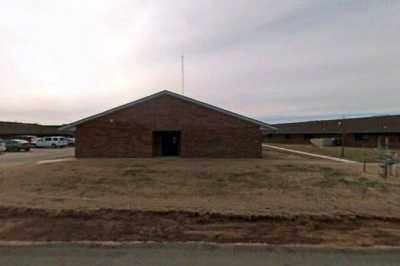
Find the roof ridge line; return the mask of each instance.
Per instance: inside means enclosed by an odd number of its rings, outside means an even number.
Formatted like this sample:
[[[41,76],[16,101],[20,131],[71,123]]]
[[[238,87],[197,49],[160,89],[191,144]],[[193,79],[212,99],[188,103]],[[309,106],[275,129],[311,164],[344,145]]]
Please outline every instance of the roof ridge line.
[[[212,110],[220,112],[237,118],[255,124],[275,130],[278,129],[273,126],[264,122],[235,113],[219,107],[209,104],[200,101],[187,96],[183,95],[167,90],[163,90],[144,97],[130,102],[110,109],[88,117],[81,119],[69,124],[63,126],[58,129],[63,130],[70,130],[75,128],[76,126],[106,115],[131,107],[137,104],[142,103],[155,98],[162,95],[169,95],[176,98],[196,104]]]

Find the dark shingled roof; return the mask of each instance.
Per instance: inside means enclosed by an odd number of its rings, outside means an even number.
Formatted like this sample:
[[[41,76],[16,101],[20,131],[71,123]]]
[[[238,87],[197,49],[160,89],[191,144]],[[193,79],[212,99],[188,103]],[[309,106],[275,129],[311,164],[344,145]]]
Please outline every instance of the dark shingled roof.
[[[10,122],[6,122],[0,121],[0,136],[21,135],[26,135],[45,136],[56,135],[54,136],[60,135],[71,136],[74,134],[69,131],[60,131],[59,128],[61,126],[53,125],[44,125],[29,123]]]
[[[344,131],[348,133],[400,133],[400,115],[389,115],[387,116],[379,116],[359,118],[352,118],[344,119]],[[326,120],[314,121],[291,123],[273,124],[274,127],[278,128],[278,130],[274,132],[268,132],[266,133],[285,134],[340,134],[342,131],[341,124],[343,119],[337,119],[333,120]]]

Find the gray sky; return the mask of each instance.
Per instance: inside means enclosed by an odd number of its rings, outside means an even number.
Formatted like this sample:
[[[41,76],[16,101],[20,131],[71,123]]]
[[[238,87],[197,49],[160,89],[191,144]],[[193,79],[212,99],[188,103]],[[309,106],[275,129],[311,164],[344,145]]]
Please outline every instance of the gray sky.
[[[180,56],[185,53],[186,65],[186,95],[224,108],[270,122],[298,120],[349,114],[399,113],[400,79],[400,1],[377,1],[306,0],[302,1],[248,0],[167,0],[152,1],[138,0],[0,0],[0,120],[48,123],[64,123],[76,120],[164,89],[180,92]]]

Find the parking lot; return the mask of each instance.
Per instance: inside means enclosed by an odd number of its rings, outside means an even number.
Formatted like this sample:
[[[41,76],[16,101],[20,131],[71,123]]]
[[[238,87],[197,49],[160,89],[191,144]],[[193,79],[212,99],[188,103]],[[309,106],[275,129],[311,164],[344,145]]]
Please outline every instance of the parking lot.
[[[24,164],[29,164],[36,163],[43,160],[47,160],[64,158],[73,157],[74,153],[74,148],[68,147],[70,148],[46,149],[39,149],[35,148],[28,152],[7,152],[0,154],[0,166],[12,166]]]

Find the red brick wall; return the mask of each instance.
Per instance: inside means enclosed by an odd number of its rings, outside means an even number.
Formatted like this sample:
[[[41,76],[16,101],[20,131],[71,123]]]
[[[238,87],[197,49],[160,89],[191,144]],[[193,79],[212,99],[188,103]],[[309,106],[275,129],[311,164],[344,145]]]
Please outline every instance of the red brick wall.
[[[268,143],[287,144],[311,144],[310,139],[305,137],[305,134],[268,134],[264,137],[264,141]],[[334,134],[311,134],[312,139],[313,138],[331,138],[338,137]]]
[[[367,139],[360,140],[356,140],[353,134],[348,134],[350,135],[346,135],[345,144],[346,146],[355,147],[367,147],[374,148],[378,146],[378,139],[381,138],[381,144],[385,145],[385,138],[389,138],[389,148],[394,149],[399,149],[400,147],[400,134],[369,134]]]
[[[259,126],[253,124],[225,114],[166,95],[164,95],[124,110],[107,115],[80,125],[77,129],[76,138],[76,157],[149,157],[153,156],[152,139],[152,132],[167,130],[181,131],[181,157],[221,157],[254,158],[261,157],[261,150],[262,136]]]
[[[277,144],[311,144],[309,140],[310,139],[305,139],[304,135],[302,134],[281,135],[281,134],[273,134],[265,136],[264,141],[268,143]]]
[[[353,134],[346,134],[345,139],[345,146],[352,147],[366,147],[373,148],[377,147],[378,143],[378,138],[381,137],[383,138],[388,137],[389,139],[389,148],[394,149],[400,149],[400,134],[368,134],[367,139],[357,140]],[[277,134],[272,136],[270,135],[266,135],[263,140],[268,143],[285,144],[311,144],[309,140],[304,137],[304,134],[292,134],[289,136],[282,134]],[[335,137],[341,140],[341,135],[328,134],[324,135],[313,134],[313,138],[328,138]]]

